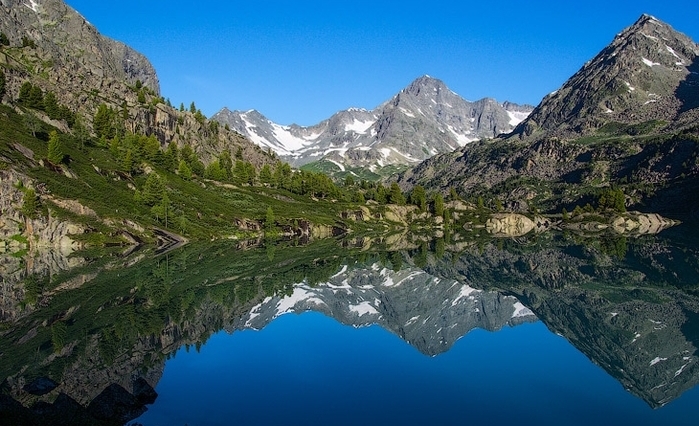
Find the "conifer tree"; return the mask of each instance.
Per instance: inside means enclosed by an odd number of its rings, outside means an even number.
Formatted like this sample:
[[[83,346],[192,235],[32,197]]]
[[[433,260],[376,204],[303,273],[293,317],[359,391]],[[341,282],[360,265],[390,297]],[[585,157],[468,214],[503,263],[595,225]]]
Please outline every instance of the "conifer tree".
[[[61,142],[58,135],[55,130],[51,132],[49,138],[47,159],[54,164],[60,164],[63,160],[64,154]]]
[[[406,201],[404,196],[400,188],[396,182],[393,182],[390,188],[388,200],[390,204],[404,205]]]
[[[268,206],[265,217],[265,227],[267,230],[271,230],[274,226],[275,222],[275,217],[274,212],[271,206]]]
[[[4,96],[6,92],[6,78],[5,74],[1,69],[0,72],[0,102]]]
[[[191,169],[184,160],[180,160],[179,162],[178,169],[178,175],[181,177],[186,180],[190,180],[192,177],[192,171]]]
[[[23,200],[21,211],[26,217],[30,218],[34,218],[36,214],[37,208],[37,198],[35,190],[33,188],[29,188],[24,191]]]
[[[434,195],[433,202],[433,212],[435,216],[442,216],[444,213],[444,201],[443,197],[441,193],[437,193]]]

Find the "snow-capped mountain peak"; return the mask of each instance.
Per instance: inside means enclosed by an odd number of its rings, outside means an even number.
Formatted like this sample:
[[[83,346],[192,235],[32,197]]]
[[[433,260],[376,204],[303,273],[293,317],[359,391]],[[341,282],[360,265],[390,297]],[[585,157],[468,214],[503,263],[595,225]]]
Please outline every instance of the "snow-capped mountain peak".
[[[242,112],[223,109],[212,118],[239,132],[261,147],[273,149],[283,160],[297,166],[323,159],[333,162],[343,171],[345,166],[383,167],[389,165],[411,165],[437,154],[451,151],[468,143],[483,138],[488,138],[511,131],[533,108],[509,103],[499,104],[495,100],[486,98],[475,102],[468,102],[449,89],[441,80],[426,75],[417,79],[389,100],[372,111],[361,108],[351,108],[339,112],[318,124],[310,127],[277,125],[255,110]]]

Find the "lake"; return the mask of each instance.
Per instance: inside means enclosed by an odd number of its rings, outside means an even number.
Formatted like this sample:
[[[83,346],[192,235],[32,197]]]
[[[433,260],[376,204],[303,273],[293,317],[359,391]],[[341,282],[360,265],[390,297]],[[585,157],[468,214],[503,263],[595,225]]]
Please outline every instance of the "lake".
[[[0,356],[3,385],[0,413],[7,419],[63,421],[67,418],[107,424],[177,425],[376,424],[611,424],[672,425],[695,424],[699,409],[699,366],[699,260],[692,227],[684,227],[653,236],[591,236],[551,234],[512,239],[471,241],[457,235],[432,240],[407,236],[391,240],[324,240],[301,245],[296,242],[189,245],[163,255],[153,255],[146,248],[131,252],[106,251],[68,258],[47,254],[28,260],[4,259],[3,289]]]

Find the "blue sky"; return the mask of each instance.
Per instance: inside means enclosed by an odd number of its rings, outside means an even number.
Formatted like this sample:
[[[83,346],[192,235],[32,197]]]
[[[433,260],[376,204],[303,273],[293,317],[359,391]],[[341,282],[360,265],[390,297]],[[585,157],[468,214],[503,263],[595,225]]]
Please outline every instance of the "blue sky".
[[[352,107],[374,108],[422,75],[428,74],[444,81],[451,89],[470,101],[486,97],[536,105],[543,96],[561,86],[571,75],[609,43],[623,29],[633,24],[642,13],[649,13],[699,42],[699,4],[689,0],[553,2],[529,1],[463,2],[388,2],[356,0],[347,2],[293,1],[222,1],[191,2],[156,0],[123,0],[105,3],[92,0],[66,0],[104,35],[122,41],[146,55],[157,69],[163,95],[177,105],[194,101],[207,117],[225,106],[233,110],[257,109],[273,121],[283,124],[313,125],[340,110]]]

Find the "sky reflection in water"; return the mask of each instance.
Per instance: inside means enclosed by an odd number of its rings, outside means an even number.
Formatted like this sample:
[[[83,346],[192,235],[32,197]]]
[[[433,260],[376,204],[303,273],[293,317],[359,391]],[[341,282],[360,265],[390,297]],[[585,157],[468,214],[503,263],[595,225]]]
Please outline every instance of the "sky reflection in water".
[[[496,333],[476,329],[457,342],[450,351],[432,358],[425,356],[393,334],[377,326],[355,329],[318,313],[306,313],[301,315],[283,315],[261,331],[221,332],[211,337],[198,354],[194,348],[180,350],[166,365],[164,376],[157,386],[158,400],[138,421],[145,426],[166,425],[375,425],[398,424],[406,425],[447,424],[589,425],[594,424],[676,425],[695,424],[688,414],[699,408],[699,390],[693,389],[661,409],[652,410],[640,399],[626,392],[620,384],[561,337],[552,333],[540,322],[505,328]]]

